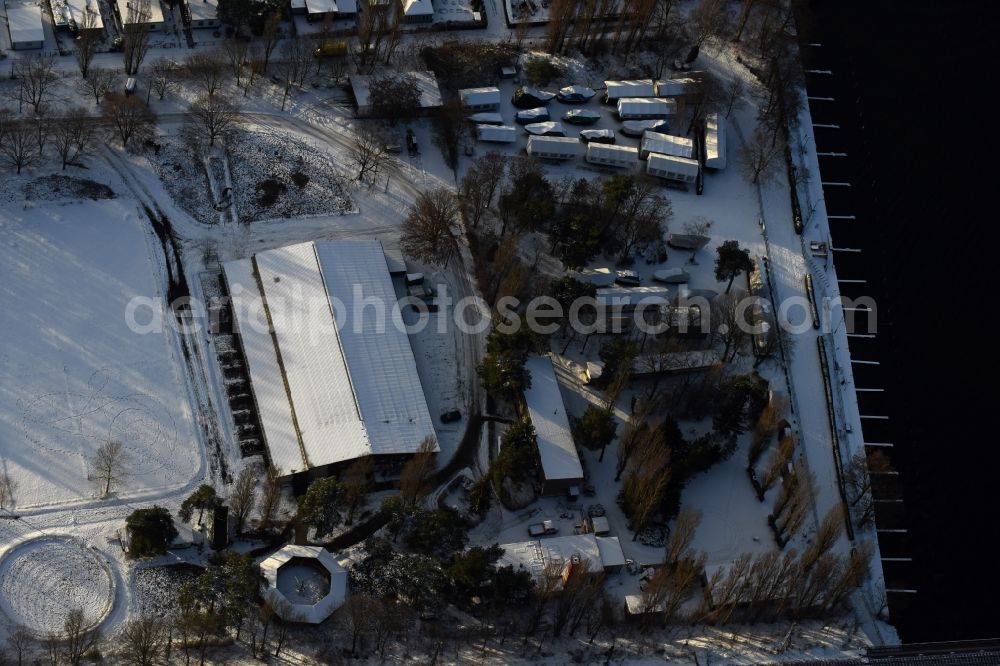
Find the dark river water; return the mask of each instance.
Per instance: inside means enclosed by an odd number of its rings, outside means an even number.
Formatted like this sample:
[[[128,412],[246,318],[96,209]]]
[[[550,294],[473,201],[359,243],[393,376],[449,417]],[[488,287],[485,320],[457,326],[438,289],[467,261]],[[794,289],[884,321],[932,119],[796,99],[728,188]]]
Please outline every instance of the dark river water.
[[[847,158],[822,158],[823,181],[851,181],[852,188],[825,189],[829,213],[856,215],[855,221],[831,221],[834,246],[863,249],[861,254],[835,253],[840,278],[868,280],[865,285],[844,285],[846,295],[871,295],[878,300],[878,328],[876,340],[852,340],[853,357],[881,361],[881,366],[855,366],[856,386],[883,387],[886,393],[861,396],[862,413],[890,416],[890,422],[864,421],[866,442],[892,442],[891,459],[900,472],[906,514],[894,515],[908,531],[905,538],[886,537],[882,554],[913,557],[912,564],[885,564],[890,586],[917,589],[917,595],[892,595],[893,620],[906,642],[1000,637],[1000,511],[1000,411],[996,357],[1000,341],[996,332],[1000,231],[1000,185],[996,150],[1000,13],[996,3],[941,0],[850,2],[813,0],[811,22],[802,21],[801,41],[821,46],[802,46],[806,69],[831,70],[832,74],[807,74],[808,95],[835,99],[809,102],[816,123],[840,124],[841,129],[815,130],[819,151],[846,152]]]

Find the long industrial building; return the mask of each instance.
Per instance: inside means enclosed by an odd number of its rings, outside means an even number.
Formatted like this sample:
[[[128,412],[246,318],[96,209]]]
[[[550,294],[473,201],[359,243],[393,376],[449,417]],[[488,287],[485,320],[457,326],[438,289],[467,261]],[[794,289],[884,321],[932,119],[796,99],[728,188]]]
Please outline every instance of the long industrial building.
[[[375,455],[377,463],[395,463],[416,452],[425,438],[435,435],[408,337],[402,326],[398,303],[383,248],[377,239],[309,242],[262,252],[251,258],[223,264],[239,339],[245,356],[252,392],[270,461],[285,476],[311,471],[318,474],[365,455]]]

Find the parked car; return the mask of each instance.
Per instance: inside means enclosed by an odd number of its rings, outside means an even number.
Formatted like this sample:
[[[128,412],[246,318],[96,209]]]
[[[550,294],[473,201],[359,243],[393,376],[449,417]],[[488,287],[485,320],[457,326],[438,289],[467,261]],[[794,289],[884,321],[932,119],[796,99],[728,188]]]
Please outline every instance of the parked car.
[[[549,110],[544,107],[539,107],[518,111],[515,116],[515,123],[525,125],[531,123],[543,122],[550,120]]]
[[[537,136],[551,136],[564,137],[565,133],[560,122],[553,122],[542,122],[525,125],[524,129],[529,134]]]
[[[440,415],[440,419],[442,423],[451,423],[457,421],[461,419],[461,412],[458,410],[450,410],[445,412]]]
[[[572,85],[560,89],[556,94],[557,100],[565,104],[581,104],[585,103],[591,99],[596,95],[596,91],[586,86]]]
[[[641,279],[638,273],[633,270],[617,270],[615,280],[616,283],[628,286],[637,286],[641,284]]]
[[[592,125],[600,121],[601,115],[599,111],[591,109],[574,109],[567,112],[562,119],[567,123],[579,125]]]
[[[616,139],[615,136],[614,131],[610,129],[588,129],[580,131],[580,139],[585,143],[593,143],[614,144]]]
[[[631,137],[641,137],[647,131],[666,133],[668,129],[668,121],[660,119],[652,119],[650,120],[628,120],[623,122],[621,132],[625,135]]]
[[[546,520],[539,523],[529,525],[528,530],[529,536],[536,537],[551,535],[558,533],[558,529],[551,520]]]

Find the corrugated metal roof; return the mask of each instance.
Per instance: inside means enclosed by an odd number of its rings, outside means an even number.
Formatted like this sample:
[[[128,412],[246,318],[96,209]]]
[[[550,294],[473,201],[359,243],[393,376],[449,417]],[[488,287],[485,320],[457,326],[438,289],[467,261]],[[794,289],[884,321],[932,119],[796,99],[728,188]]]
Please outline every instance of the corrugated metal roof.
[[[688,138],[655,132],[648,131],[644,133],[641,148],[642,153],[656,153],[680,157],[691,158],[693,154],[693,140]]]
[[[226,263],[224,269],[239,334],[245,355],[253,393],[272,463],[286,474],[307,468],[302,456],[296,429],[293,422],[289,401],[259,289],[250,258]]]
[[[472,88],[462,89],[458,91],[463,105],[477,107],[487,105],[499,105],[501,101],[500,90],[496,87],[482,87],[480,88]]]
[[[248,366],[266,440],[273,463],[287,473],[348,460],[369,454],[402,454],[415,452],[424,438],[435,434],[407,334],[401,327],[401,318],[382,245],[376,240],[310,242],[259,253],[253,259],[225,264],[229,285],[242,284],[245,291],[233,295],[237,324],[247,352]],[[263,321],[265,309],[273,329],[273,336],[255,321]],[[263,287],[263,302],[257,287],[257,277]]]
[[[712,168],[722,169],[727,165],[725,122],[725,118],[716,113],[706,114],[705,141],[705,165]]]
[[[567,479],[571,480],[583,478],[583,471],[572,436],[568,419],[550,357],[535,357],[527,358],[525,365],[531,375],[531,387],[523,393],[528,409],[530,418],[535,430],[538,450],[545,480]]]
[[[408,338],[404,330],[395,292],[388,271],[381,244],[375,240],[316,241],[316,250],[327,292],[332,303],[342,302],[348,307],[343,322],[338,318],[339,336],[372,450],[376,454],[414,453],[425,437],[435,435]],[[366,302],[385,304],[385,320],[380,322],[372,306],[362,309]]]
[[[645,79],[643,80],[609,80],[605,81],[606,92],[609,99],[613,99],[623,97],[652,97],[656,95],[656,83],[651,79]]]
[[[290,391],[292,406],[309,465],[318,466],[362,456],[371,452],[348,370],[319,268],[313,243],[304,243],[260,253],[254,258],[278,345],[279,359]]]

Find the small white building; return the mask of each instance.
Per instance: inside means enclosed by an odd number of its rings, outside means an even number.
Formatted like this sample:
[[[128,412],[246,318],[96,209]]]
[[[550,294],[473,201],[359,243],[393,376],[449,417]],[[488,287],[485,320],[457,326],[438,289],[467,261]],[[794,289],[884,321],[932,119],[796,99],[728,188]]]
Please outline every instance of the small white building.
[[[597,537],[593,534],[581,534],[545,538],[531,541],[501,544],[504,553],[498,562],[498,566],[512,566],[515,571],[527,571],[536,582],[548,577],[566,580],[574,568],[586,561],[589,565],[589,570],[594,573],[601,571],[614,572],[625,564],[625,559],[618,537]]]
[[[480,88],[472,88],[459,90],[459,94],[463,107],[468,110],[475,111],[495,111],[499,109],[501,104],[501,95],[500,90],[496,87],[482,87]]]
[[[586,161],[590,163],[625,168],[631,168],[638,162],[638,149],[634,147],[594,143],[592,142],[587,145]]]
[[[578,139],[569,137],[530,136],[528,140],[526,150],[529,155],[543,159],[553,159],[562,160],[580,157],[583,153],[583,146]]]
[[[260,570],[268,585],[263,595],[280,618],[286,621],[319,624],[331,615],[347,599],[348,573],[329,552],[320,547],[289,544],[260,563]]]
[[[543,494],[554,495],[572,492],[573,488],[579,489],[584,479],[583,471],[551,359],[547,356],[530,356],[524,364],[531,376],[531,387],[524,391],[524,398],[531,422],[535,430],[536,440],[543,476]]]
[[[640,149],[640,159],[647,159],[650,153],[655,153],[687,158],[692,158],[694,148],[693,139],[656,132],[646,131],[643,136]]]
[[[79,32],[95,31],[96,32],[103,31],[104,26],[103,19],[97,0],[50,0],[54,24],[58,28],[63,28]]]
[[[646,172],[650,175],[670,180],[688,183],[694,182],[697,178],[699,166],[697,160],[687,158],[651,153],[648,158]]]
[[[434,9],[432,0],[400,0],[402,7],[402,20],[407,23],[424,22],[431,22],[433,19]]]
[[[480,124],[476,126],[479,141],[497,143],[514,143],[517,139],[517,130],[514,126]]]
[[[645,98],[629,97],[618,100],[617,107],[618,117],[623,120],[658,119],[664,119],[676,115],[676,102],[672,100],[650,97]]]
[[[656,81],[650,79],[643,80],[611,80],[605,81],[605,101],[609,102],[613,102],[619,99],[629,97],[655,97],[657,93]]]
[[[12,49],[17,50],[37,49],[43,47],[45,41],[41,9],[37,2],[28,2],[6,1],[7,22]]]
[[[409,76],[413,78],[420,93],[417,113],[424,114],[430,113],[442,106],[442,98],[434,72],[415,70],[395,73],[390,76],[397,77]],[[371,88],[372,84],[388,76],[384,74],[371,74],[369,75],[351,75],[349,80],[357,107],[357,114],[362,117],[370,115],[373,111],[371,100]]]
[[[725,118],[716,113],[706,114],[705,125],[705,166],[714,169],[724,169],[727,163],[726,146]]]
[[[159,0],[115,0],[114,10],[119,27],[122,31],[126,26],[137,25],[145,25],[149,30],[156,31],[163,30],[165,26],[163,10]]]
[[[192,28],[215,28],[221,25],[218,15],[218,0],[185,0],[190,14]]]
[[[504,120],[502,114],[495,112],[481,112],[470,115],[467,119],[471,122],[479,124],[498,125],[504,124]]]
[[[669,79],[659,81],[659,95],[666,97],[677,97],[692,93],[698,84],[697,80],[690,78],[683,78],[679,79]]]

